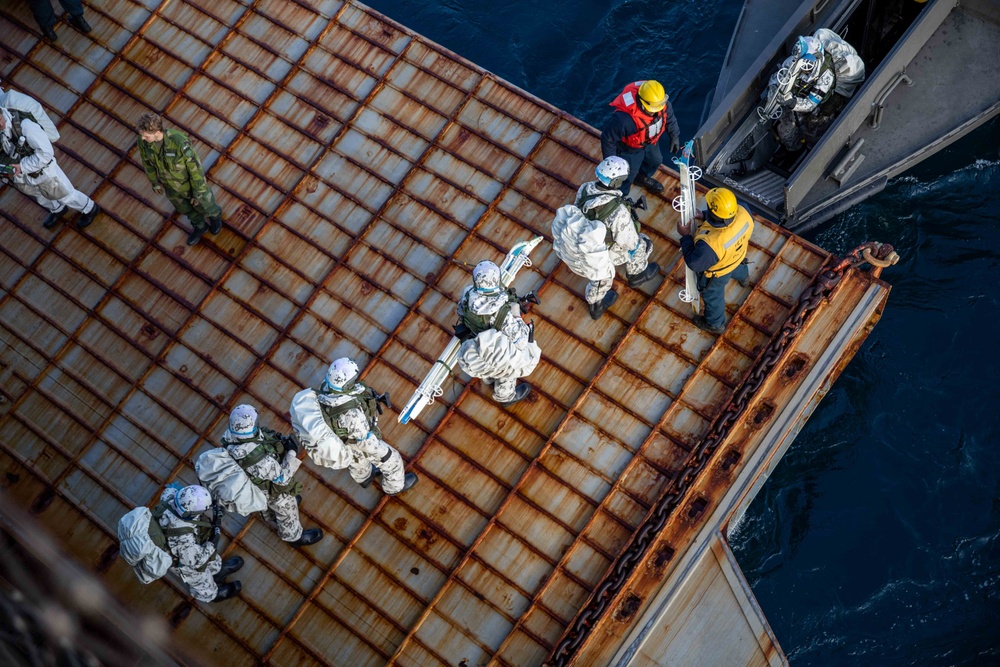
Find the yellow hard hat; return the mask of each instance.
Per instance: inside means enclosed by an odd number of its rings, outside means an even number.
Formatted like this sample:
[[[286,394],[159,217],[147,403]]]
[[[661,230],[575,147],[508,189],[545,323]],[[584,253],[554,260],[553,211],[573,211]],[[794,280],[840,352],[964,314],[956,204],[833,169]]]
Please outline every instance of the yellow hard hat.
[[[654,113],[663,109],[667,102],[667,96],[663,87],[660,83],[654,80],[646,80],[640,86],[638,92],[639,97],[647,111]]]
[[[718,218],[722,220],[727,220],[732,218],[736,215],[738,208],[737,200],[732,191],[726,188],[713,188],[706,193],[705,199],[709,210]]]

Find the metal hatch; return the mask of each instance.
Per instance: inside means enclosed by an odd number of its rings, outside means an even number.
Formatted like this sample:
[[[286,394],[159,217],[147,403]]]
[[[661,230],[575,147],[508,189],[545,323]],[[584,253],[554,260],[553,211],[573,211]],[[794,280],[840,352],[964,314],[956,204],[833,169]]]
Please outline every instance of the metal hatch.
[[[59,161],[76,185],[96,199],[105,211],[86,231],[41,229],[42,210],[9,188],[0,197],[0,482],[7,497],[24,508],[129,606],[167,618],[176,641],[218,665],[537,664],[545,658],[659,496],[663,493],[830,254],[762,220],[751,244],[752,288],[728,287],[732,325],[718,339],[691,326],[689,309],[676,296],[684,280],[670,200],[677,183],[665,169],[666,197],[651,197],[645,227],[667,276],[623,295],[601,322],[587,318],[582,285],[543,244],[516,286],[539,291],[543,304],[533,314],[544,358],[531,377],[537,396],[507,411],[496,408],[481,385],[460,378],[410,426],[386,419],[383,432],[424,480],[414,490],[393,499],[353,484],[346,472],[303,466],[303,522],[324,528],[328,537],[308,550],[291,550],[255,517],[225,519],[223,548],[246,558],[241,597],[218,606],[196,604],[173,580],[142,587],[116,553],[115,523],[131,507],[152,502],[168,480],[195,481],[191,460],[222,432],[228,408],[243,401],[258,405],[265,423],[287,430],[286,408],[297,389],[317,383],[330,358],[354,354],[372,385],[400,400],[410,394],[450,337],[456,297],[469,278],[467,263],[502,255],[513,241],[548,232],[552,214],[591,173],[600,152],[597,131],[358,3],[332,0],[124,0],[87,9],[94,32],[84,37],[62,27],[58,43],[39,42],[24,3],[0,10],[4,84],[37,96],[60,123]],[[195,140],[228,221],[223,232],[191,248],[166,201],[150,191],[137,161],[132,122],[145,109],[157,109]],[[857,304],[858,291],[838,290],[824,307],[831,331]],[[886,286],[853,269],[850,275],[886,296]]]

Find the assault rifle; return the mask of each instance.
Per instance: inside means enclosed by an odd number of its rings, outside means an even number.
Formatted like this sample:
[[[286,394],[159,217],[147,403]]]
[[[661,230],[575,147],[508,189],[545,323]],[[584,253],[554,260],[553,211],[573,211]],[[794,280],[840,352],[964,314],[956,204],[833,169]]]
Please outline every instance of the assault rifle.
[[[399,423],[405,424],[418,415],[424,407],[433,403],[435,398],[441,396],[443,392],[441,387],[444,381],[451,373],[457,361],[462,340],[454,335],[449,343],[435,362],[398,417]],[[501,266],[501,284],[506,288],[512,283],[518,271],[523,267],[531,266],[529,254],[543,239],[540,235],[529,240],[516,243],[507,254]]]

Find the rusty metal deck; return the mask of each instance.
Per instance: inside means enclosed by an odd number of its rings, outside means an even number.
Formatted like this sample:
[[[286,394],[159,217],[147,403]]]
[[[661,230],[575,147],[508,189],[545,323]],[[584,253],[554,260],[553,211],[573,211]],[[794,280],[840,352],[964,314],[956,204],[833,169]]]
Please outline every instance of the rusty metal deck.
[[[60,127],[59,161],[76,186],[96,199],[105,211],[87,231],[42,229],[43,210],[8,187],[0,196],[0,459],[5,493],[25,507],[130,605],[169,618],[178,641],[217,664],[444,665],[540,665],[730,397],[829,255],[783,230],[759,222],[750,253],[753,288],[727,290],[733,322],[719,339],[694,328],[677,294],[684,277],[669,198],[651,197],[645,227],[667,276],[634,291],[619,283],[622,297],[603,320],[592,322],[581,297],[584,282],[562,267],[546,242],[517,280],[519,290],[537,289],[543,302],[532,315],[544,357],[530,379],[538,393],[508,411],[497,408],[479,383],[456,382],[410,426],[386,418],[383,432],[423,480],[415,489],[391,500],[354,484],[346,473],[303,465],[303,523],[322,527],[328,536],[316,546],[293,551],[259,520],[225,519],[224,548],[245,558],[240,599],[217,605],[196,604],[173,582],[141,586],[115,552],[115,525],[130,507],[150,503],[169,480],[196,481],[191,460],[223,431],[227,410],[242,401],[260,406],[264,423],[287,429],[287,405],[298,388],[317,384],[329,359],[346,354],[357,358],[369,383],[404,403],[450,337],[456,297],[470,278],[464,263],[501,258],[513,241],[548,232],[552,214],[592,172],[600,147],[593,129],[359,4],[332,0],[120,0],[87,4],[93,32],[85,37],[61,24],[58,43],[39,42],[24,4],[0,8],[2,85],[31,94],[45,104]],[[192,248],[166,200],[152,193],[139,165],[132,123],[149,108],[193,138],[228,222],[223,232]],[[856,290],[828,307],[847,313],[857,301]],[[677,180],[661,169],[672,198]]]

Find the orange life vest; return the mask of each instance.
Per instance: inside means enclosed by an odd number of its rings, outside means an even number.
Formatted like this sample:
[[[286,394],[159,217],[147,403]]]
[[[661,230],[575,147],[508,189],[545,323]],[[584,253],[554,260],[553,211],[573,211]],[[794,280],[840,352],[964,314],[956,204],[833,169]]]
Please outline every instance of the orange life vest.
[[[639,103],[638,89],[645,81],[639,81],[628,84],[622,91],[609,105],[628,114],[633,120],[638,130],[634,133],[624,137],[620,140],[630,148],[637,149],[656,143],[666,128],[666,119],[667,107],[651,115],[644,111]]]

